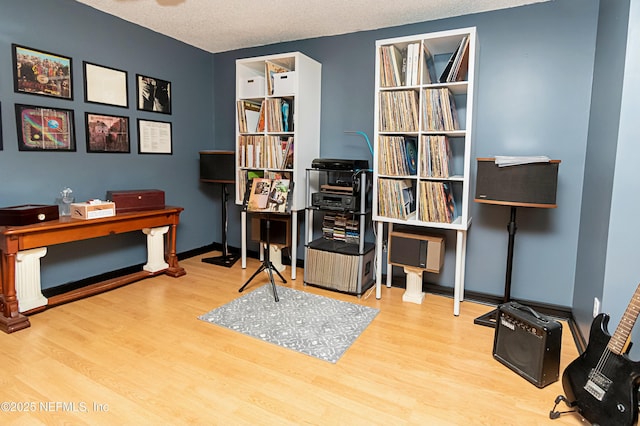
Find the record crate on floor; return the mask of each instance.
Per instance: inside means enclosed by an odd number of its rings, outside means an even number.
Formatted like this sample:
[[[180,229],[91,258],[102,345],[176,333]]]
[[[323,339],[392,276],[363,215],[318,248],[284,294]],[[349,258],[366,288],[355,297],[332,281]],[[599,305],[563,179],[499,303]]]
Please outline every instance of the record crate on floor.
[[[374,282],[373,272],[374,248],[373,244],[366,244],[364,254],[359,254],[357,245],[323,239],[319,239],[310,243],[306,250],[306,262],[304,274],[304,280],[306,284],[317,286],[347,293],[360,295],[372,286]]]

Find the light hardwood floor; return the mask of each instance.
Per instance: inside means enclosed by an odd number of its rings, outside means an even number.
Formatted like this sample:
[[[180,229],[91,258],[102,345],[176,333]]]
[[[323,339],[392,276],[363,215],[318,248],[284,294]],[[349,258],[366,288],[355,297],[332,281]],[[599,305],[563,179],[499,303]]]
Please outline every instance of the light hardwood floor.
[[[30,316],[32,327],[9,335],[0,332],[0,401],[4,401],[0,421],[3,425],[191,425],[529,425],[578,425],[583,423],[573,413],[551,421],[548,416],[557,395],[563,393],[560,381],[540,390],[492,358],[493,329],[472,324],[474,318],[492,309],[488,306],[464,301],[459,318],[452,315],[452,299],[428,293],[422,305],[401,302],[402,289],[383,287],[382,298],[359,298],[303,285],[303,271],[299,268],[296,281],[291,281],[289,266],[283,274],[293,288],[379,308],[381,312],[335,365],[198,320],[198,316],[239,297],[238,289],[260,264],[252,258],[244,271],[238,261],[231,269],[200,262],[200,258],[220,253],[211,253],[181,261],[188,275],[178,278],[159,276]],[[560,372],[578,353],[566,322],[564,326]],[[268,282],[264,273],[249,285],[247,292]]]

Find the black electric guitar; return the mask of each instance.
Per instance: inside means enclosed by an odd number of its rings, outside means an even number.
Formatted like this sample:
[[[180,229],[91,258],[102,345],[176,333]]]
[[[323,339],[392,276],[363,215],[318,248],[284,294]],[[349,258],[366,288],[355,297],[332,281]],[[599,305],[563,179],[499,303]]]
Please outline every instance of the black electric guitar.
[[[562,383],[568,405],[576,407],[579,414],[594,425],[635,425],[638,417],[638,399],[637,395],[640,378],[640,362],[633,362],[627,355],[631,345],[628,341],[630,333],[638,317],[640,310],[640,286],[639,284],[613,336],[608,335],[607,325],[610,316],[600,313],[594,320],[591,327],[589,341],[585,352],[570,364],[563,373]]]

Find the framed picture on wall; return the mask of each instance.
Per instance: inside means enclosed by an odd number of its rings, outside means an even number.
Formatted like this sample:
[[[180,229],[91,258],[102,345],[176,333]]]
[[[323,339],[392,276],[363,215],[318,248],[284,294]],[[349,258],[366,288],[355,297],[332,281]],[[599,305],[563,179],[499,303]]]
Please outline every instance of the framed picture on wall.
[[[88,153],[130,153],[130,148],[129,123],[129,118],[124,116],[118,116],[85,112],[86,138],[86,147]]]
[[[153,77],[150,77],[136,74],[137,98],[137,108],[138,110],[162,113],[167,114],[171,114],[171,82]]]
[[[172,128],[170,122],[156,121],[142,119],[138,119],[138,150],[139,154],[172,154]]]
[[[110,105],[127,108],[128,104],[127,71],[120,70],[95,64],[83,60],[84,70],[85,100],[86,102]]]
[[[72,85],[72,59],[61,55],[12,44],[14,79],[14,92],[23,93],[73,100]]]
[[[76,147],[74,133],[74,114],[73,110],[57,108],[51,108],[28,105],[16,104],[15,108],[19,151],[76,151]]]

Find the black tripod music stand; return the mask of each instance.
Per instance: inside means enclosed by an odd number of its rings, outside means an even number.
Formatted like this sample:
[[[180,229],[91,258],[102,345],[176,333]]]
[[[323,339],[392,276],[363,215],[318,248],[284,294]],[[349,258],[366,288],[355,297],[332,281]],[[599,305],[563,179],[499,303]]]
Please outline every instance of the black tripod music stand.
[[[552,160],[547,163],[525,163],[517,165],[502,167],[498,167],[492,158],[478,158],[476,197],[474,201],[482,203],[510,206],[510,220],[507,227],[509,236],[506,265],[505,287],[502,302],[506,303],[511,301],[511,289],[515,235],[517,230],[516,219],[516,207],[556,208],[557,173],[560,160]],[[498,317],[498,309],[495,309],[473,320],[474,324],[496,328]]]
[[[263,262],[260,266],[238,291],[242,292],[255,277],[263,271],[267,271],[274,297],[275,302],[279,302],[276,286],[274,281],[273,272],[276,273],[283,283],[287,282],[270,260],[270,220],[271,214],[290,214],[290,199],[289,194],[293,187],[293,183],[287,179],[278,179],[254,178],[247,186],[244,203],[244,207],[247,212],[258,213],[263,213],[266,220],[265,226],[266,230],[265,240],[266,248]]]

